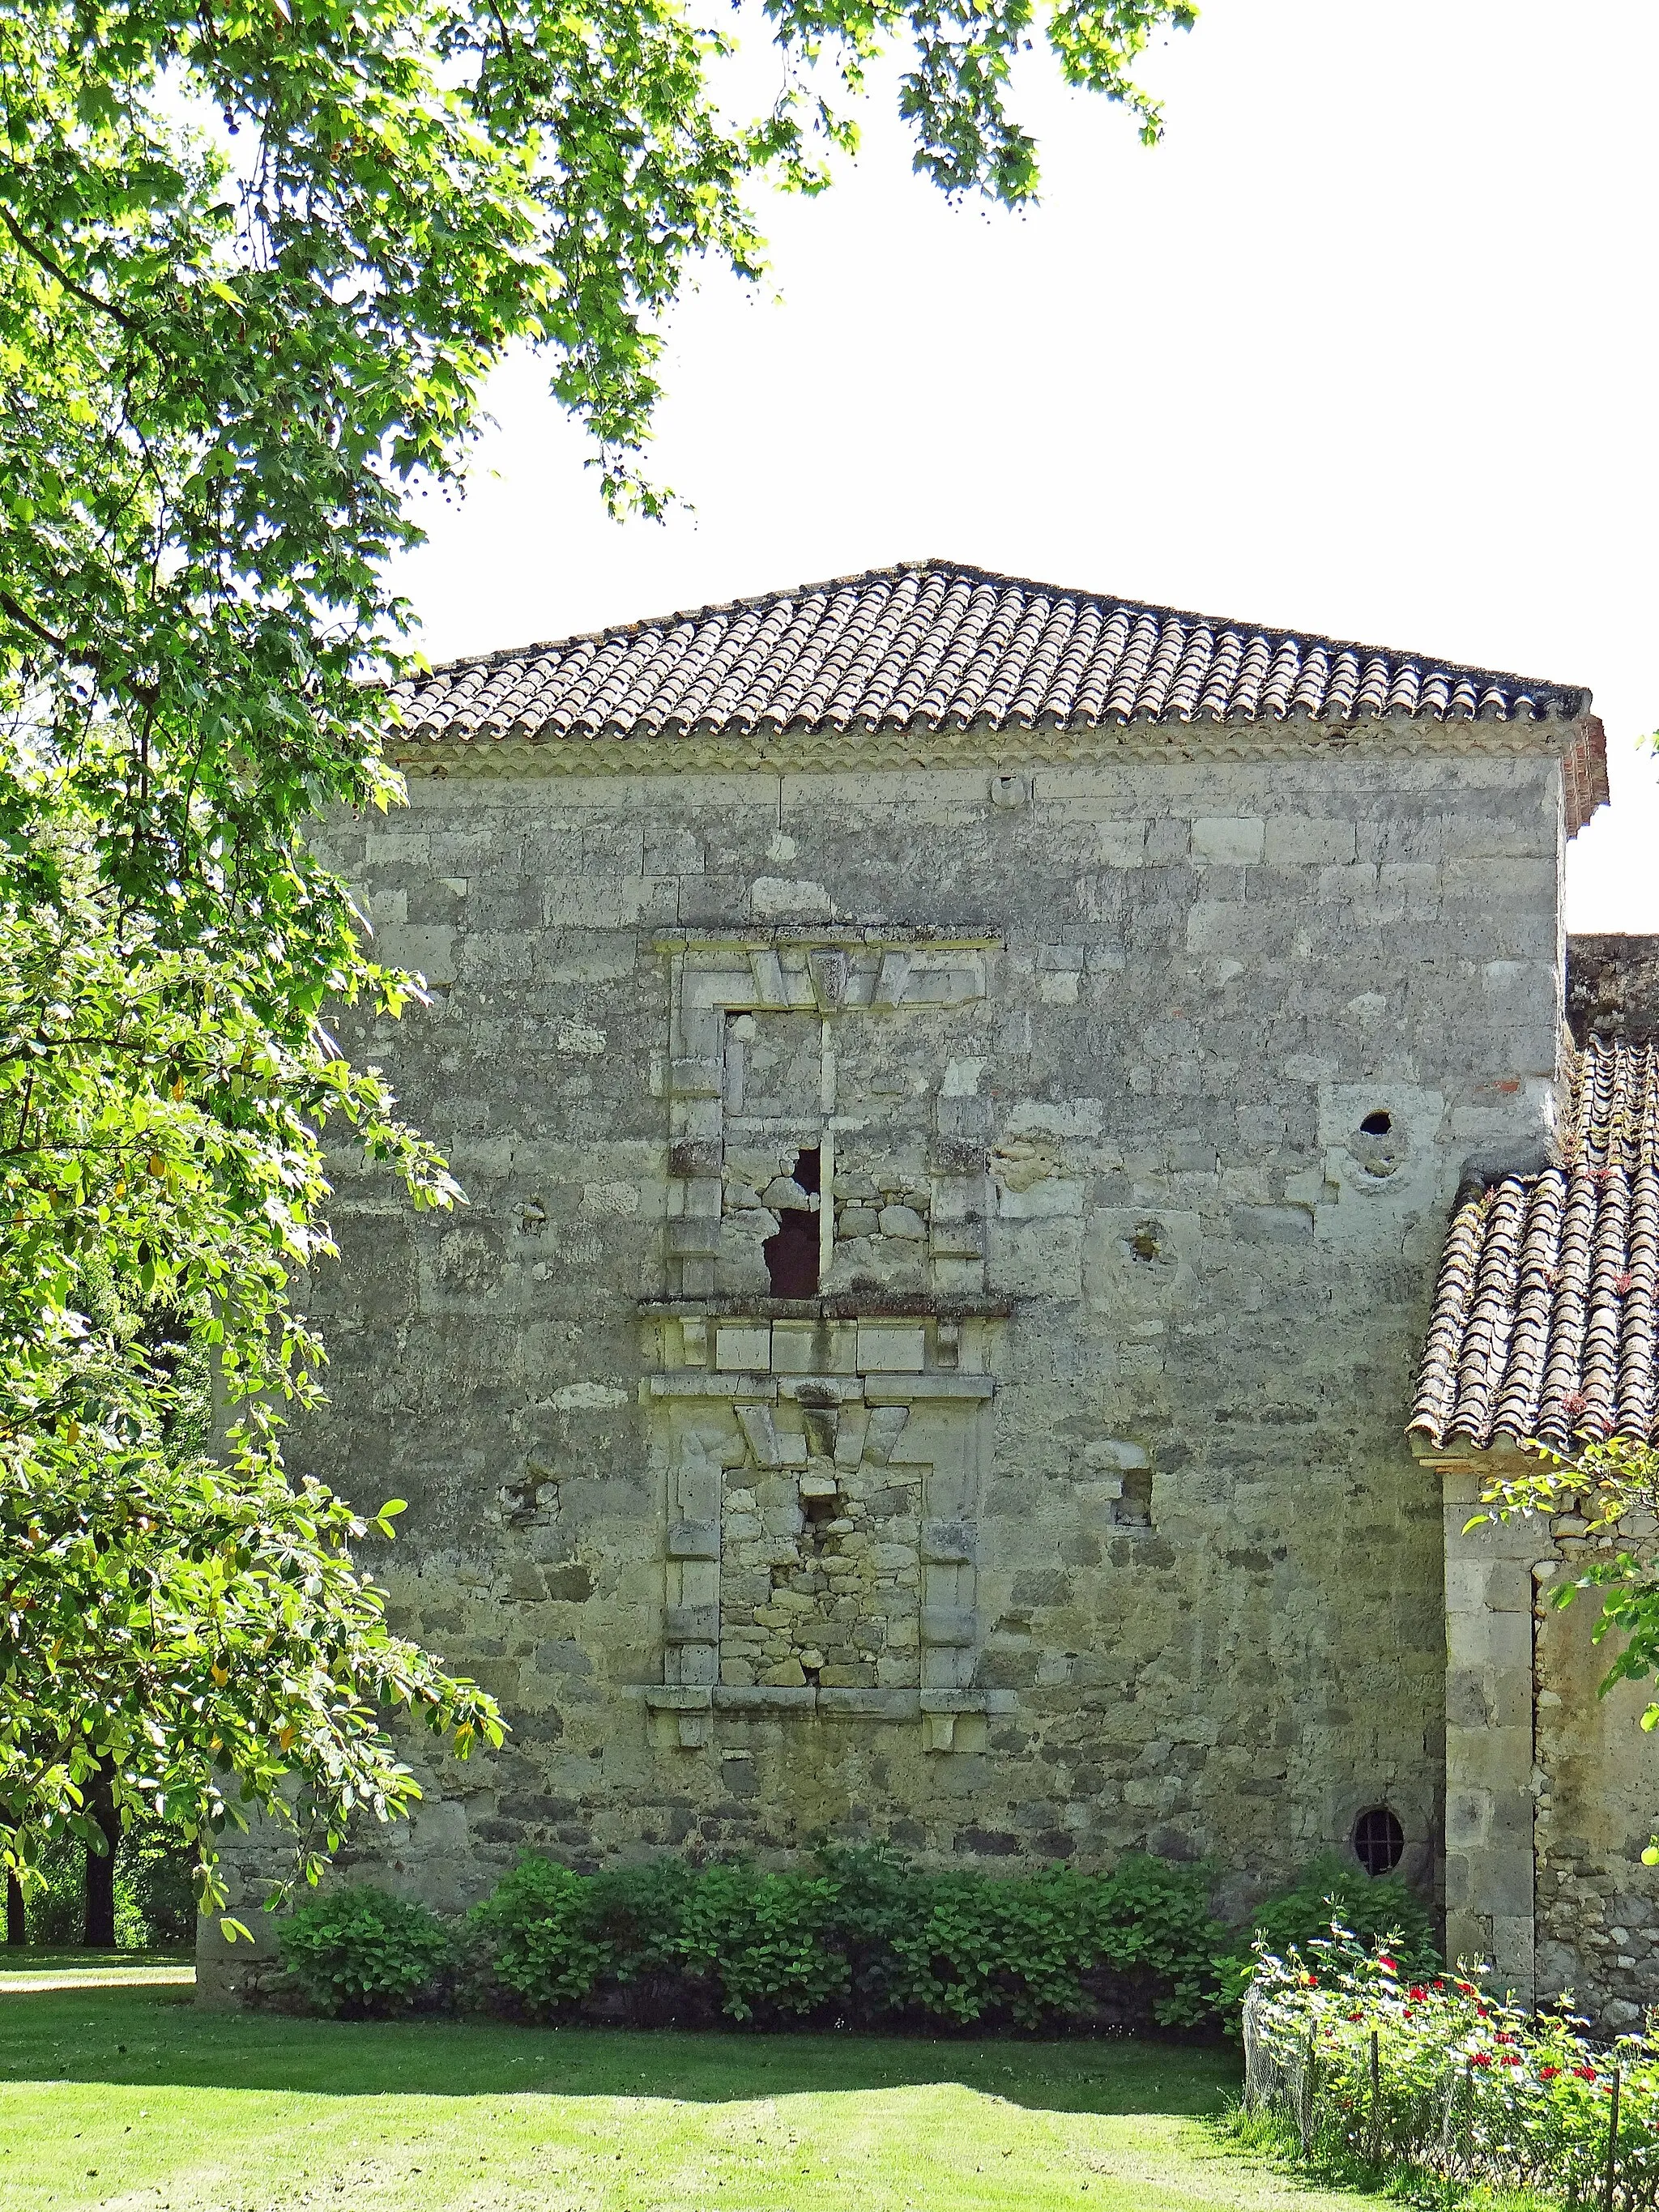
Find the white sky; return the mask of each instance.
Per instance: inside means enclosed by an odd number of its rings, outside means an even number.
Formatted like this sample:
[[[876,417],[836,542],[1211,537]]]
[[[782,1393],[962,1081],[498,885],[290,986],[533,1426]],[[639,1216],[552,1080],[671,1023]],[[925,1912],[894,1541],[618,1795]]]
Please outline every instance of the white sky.
[[[1155,54],[1144,74],[1169,103],[1164,144],[1144,150],[1121,110],[1064,91],[1035,65],[1018,112],[1040,137],[1045,200],[1031,216],[951,207],[917,177],[889,102],[867,114],[864,155],[820,200],[762,202],[777,283],[756,295],[712,269],[676,320],[653,471],[696,508],[664,526],[605,520],[577,435],[528,362],[510,362],[492,386],[493,431],[468,500],[428,514],[432,544],[401,568],[432,658],[483,651],[933,553],[1038,578],[1590,684],[1609,732],[1615,801],[1571,848],[1568,920],[1575,929],[1659,929],[1659,762],[1642,741],[1659,723],[1659,641],[1654,622],[1659,422],[1653,399],[1659,284],[1651,147],[1659,15],[1648,0],[1207,0],[1199,27]]]

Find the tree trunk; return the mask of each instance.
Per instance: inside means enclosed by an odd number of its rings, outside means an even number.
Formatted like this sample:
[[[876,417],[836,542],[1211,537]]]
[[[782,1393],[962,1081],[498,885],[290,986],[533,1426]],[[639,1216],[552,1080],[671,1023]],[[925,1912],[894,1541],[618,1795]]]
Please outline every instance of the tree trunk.
[[[8,1947],[20,1947],[27,1944],[27,1930],[22,1890],[15,1874],[8,1871],[6,1885],[6,1940]]]
[[[120,1836],[120,1825],[114,1808],[108,1773],[100,1768],[90,1779],[86,1789],[85,1809],[101,1830],[106,1847],[100,1853],[88,1842],[86,1856],[84,1942],[88,1948],[112,1949],[115,1948],[114,1894],[115,1856]]]

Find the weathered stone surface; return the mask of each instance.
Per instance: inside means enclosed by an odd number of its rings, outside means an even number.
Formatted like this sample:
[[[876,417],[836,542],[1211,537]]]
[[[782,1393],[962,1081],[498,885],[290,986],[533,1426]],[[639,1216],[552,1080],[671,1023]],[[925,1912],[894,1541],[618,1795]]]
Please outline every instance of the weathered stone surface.
[[[335,820],[319,840],[367,897],[447,890],[433,1005],[391,1024],[343,1009],[346,1048],[386,1067],[408,1113],[448,1152],[471,1204],[456,1220],[416,1215],[343,1162],[334,1214],[343,1258],[307,1285],[331,1350],[329,1411],[299,1431],[293,1454],[359,1499],[410,1498],[395,1553],[367,1547],[399,1626],[503,1689],[514,1735],[463,1765],[410,1741],[434,1826],[355,1839],[347,1858],[448,1907],[479,1896],[526,1846],[593,1863],[659,1850],[747,1850],[785,1863],[818,1834],[891,1834],[940,1863],[1045,1858],[1096,1865],[1147,1846],[1214,1857],[1243,1902],[1386,1802],[1406,1827],[1407,1873],[1434,1888],[1443,1820],[1445,1673],[1440,1483],[1401,1437],[1440,1241],[1470,1143],[1535,1141],[1557,1044],[1558,763],[1543,751],[1407,753],[1380,726],[1362,745],[1275,758],[1038,763],[1017,806],[973,768],[412,777],[410,815],[392,834]],[[774,1302],[763,1249],[781,1215],[761,1199],[820,1151],[823,1300]],[[1368,1195],[1337,1115],[1361,1094],[1407,1133],[1386,1203]],[[944,1693],[1006,1700],[994,1717],[904,1703]],[[744,1752],[753,1790],[729,1789],[723,1765]],[[809,1434],[799,1389],[836,1415]],[[828,1695],[896,1703],[819,1711]]]

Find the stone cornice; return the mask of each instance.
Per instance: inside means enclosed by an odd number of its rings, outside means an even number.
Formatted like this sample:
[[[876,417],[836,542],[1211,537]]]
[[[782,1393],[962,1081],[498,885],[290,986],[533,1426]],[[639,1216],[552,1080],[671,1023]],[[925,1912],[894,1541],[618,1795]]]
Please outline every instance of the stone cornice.
[[[420,739],[392,733],[386,746],[392,761],[411,776],[514,780],[707,772],[780,774],[1109,764],[1115,762],[1270,761],[1288,759],[1563,757],[1585,740],[1583,719],[1431,720],[1401,716],[1368,723],[1331,725],[1300,714],[1273,721],[1170,723],[1145,720],[1121,725],[1018,729],[990,726],[737,732],[726,727],[665,738]]]

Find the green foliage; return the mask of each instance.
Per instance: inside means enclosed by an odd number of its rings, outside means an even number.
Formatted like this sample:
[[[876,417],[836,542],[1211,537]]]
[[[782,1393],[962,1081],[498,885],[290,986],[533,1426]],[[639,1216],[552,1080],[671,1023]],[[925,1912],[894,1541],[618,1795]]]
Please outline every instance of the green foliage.
[[[1601,1556],[1590,1558],[1579,1577],[1562,1583],[1552,1592],[1552,1603],[1563,1609],[1587,1588],[1603,1592],[1601,1611],[1591,1634],[1596,1644],[1615,1632],[1626,1639],[1600,1689],[1604,1695],[1620,1680],[1644,1681],[1659,1674],[1659,1569],[1647,1547],[1634,1550],[1621,1525],[1628,1516],[1649,1519],[1659,1513],[1659,1450],[1631,1439],[1588,1443],[1571,1456],[1534,1444],[1539,1461],[1536,1473],[1490,1481],[1481,1498],[1494,1511],[1475,1516],[1469,1528],[1490,1519],[1506,1521],[1519,1514],[1581,1513],[1587,1523],[1585,1534],[1603,1546]],[[1644,1712],[1641,1725],[1650,1732],[1659,1727],[1659,1700]]]
[[[1417,2201],[1444,2202],[1464,2185],[1528,2191],[1577,2212],[1615,2201],[1623,2212],[1651,2212],[1659,2203],[1659,2045],[1644,2034],[1592,2045],[1570,2014],[1531,2014],[1484,1991],[1470,1968],[1443,1975],[1416,1972],[1387,1948],[1369,1945],[1334,1921],[1323,1938],[1279,1956],[1261,1945],[1246,2003],[1247,2100],[1239,2132],[1259,2146],[1266,2141],[1340,2179],[1390,2178]],[[1615,2197],[1606,2197],[1614,2069],[1621,2076]]]
[[[114,1876],[116,1937],[119,1948],[135,1950],[187,1945],[195,1938],[196,1906],[191,1878],[192,1854],[168,1825],[151,1820],[127,1830],[118,1851]],[[34,1879],[24,1892],[27,1943],[35,1948],[66,1948],[81,1945],[84,1932],[86,1846],[79,1837],[61,1831],[37,1856]]]
[[[731,1863],[692,1869],[676,1859],[588,1876],[528,1856],[468,1917],[467,1937],[483,1954],[480,1988],[505,1993],[530,2017],[620,2012],[639,2021],[726,2018],[757,2025],[810,2022],[962,2028],[981,2023],[1049,2032],[1079,2024],[1198,2027],[1213,2021],[1217,1993],[1212,1960],[1224,1932],[1209,1916],[1204,1870],[1133,1858],[1110,1875],[1081,1875],[1061,1869],[1013,1878],[922,1871],[883,1848],[823,1850],[817,1869],[781,1875]]]
[[[719,1990],[721,2012],[735,2020],[765,2023],[816,2016],[847,1994],[850,1979],[847,1960],[838,1949],[832,1915],[838,1888],[831,1876],[759,1873],[745,1865],[707,1868],[690,1890],[677,1946],[690,1975],[713,1984]]]
[[[1229,2008],[1237,2006],[1254,1975],[1255,1948],[1280,1956],[1327,1938],[1334,1918],[1368,1945],[1388,1944],[1391,1954],[1408,1970],[1431,1973],[1441,1966],[1432,1916],[1398,1875],[1370,1876],[1358,1863],[1328,1852],[1310,1862],[1289,1888],[1273,1896],[1255,1910],[1249,1925],[1250,1948],[1220,1962]]]
[[[123,1948],[139,1949],[194,1944],[198,1910],[192,1875],[194,1856],[174,1828],[153,1818],[127,1830],[118,1850],[115,1878],[116,1929],[118,1944]]]
[[[33,1947],[58,1948],[80,1945],[83,1938],[85,1911],[85,1845],[78,1837],[64,1834],[55,1837],[37,1858],[34,1880],[24,1892],[25,1923],[28,1944]]]
[[[445,1924],[425,1908],[367,1885],[334,1890],[306,1902],[280,1926],[278,1942],[287,1980],[313,2009],[328,2015],[382,2016],[411,2009],[423,1998],[434,1997],[452,1956],[452,1937]]]
[[[541,2019],[561,2006],[578,2003],[589,1995],[607,1963],[607,1952],[592,1927],[588,1883],[571,1870],[542,1858],[526,1856],[470,1917],[473,1929],[482,1936],[496,1979],[518,1996],[529,2016]]]
[[[916,1873],[895,1856],[877,1849],[825,1852],[825,1862],[839,1884],[834,1924],[867,2015],[969,2025],[989,2018],[1030,2029],[1119,2011],[1167,2027],[1201,2026],[1212,2017],[1214,1996],[1211,1957],[1223,1932],[1209,1915],[1206,1874],[1141,1856],[1127,1858],[1111,1875],[1080,1875],[1060,1868],[1026,1878]]]

